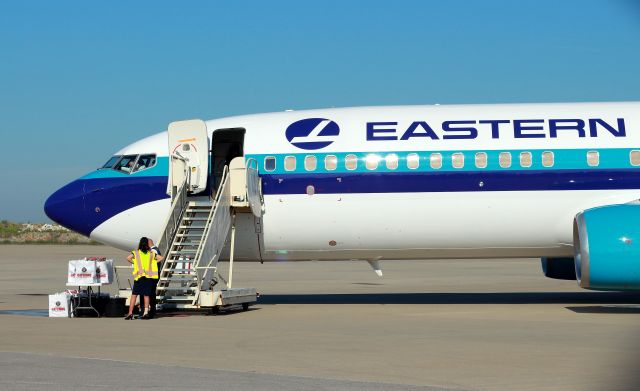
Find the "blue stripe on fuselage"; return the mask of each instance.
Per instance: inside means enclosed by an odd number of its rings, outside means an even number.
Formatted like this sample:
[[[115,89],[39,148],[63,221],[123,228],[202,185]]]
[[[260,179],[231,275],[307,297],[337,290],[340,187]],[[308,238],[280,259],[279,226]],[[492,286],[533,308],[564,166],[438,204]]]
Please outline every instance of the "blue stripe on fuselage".
[[[325,174],[262,174],[263,193],[267,195],[288,194],[307,194],[307,186],[313,185],[315,194],[370,193],[442,192],[501,191],[603,190],[614,189],[640,189],[640,174],[635,169],[620,169],[618,170],[545,170],[513,171],[478,171],[456,172],[447,171],[433,172],[365,172]]]
[[[168,176],[141,176],[140,177],[104,178],[82,179],[85,193],[84,198],[84,217],[87,235],[100,224],[114,216],[128,209],[150,202],[170,197],[166,193]]]

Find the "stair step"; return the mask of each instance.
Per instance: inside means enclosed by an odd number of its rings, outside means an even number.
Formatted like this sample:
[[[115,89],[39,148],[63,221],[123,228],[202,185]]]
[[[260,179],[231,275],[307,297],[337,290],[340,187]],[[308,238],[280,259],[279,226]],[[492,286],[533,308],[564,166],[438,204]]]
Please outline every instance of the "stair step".
[[[169,254],[173,254],[183,252],[195,252],[197,249],[199,245],[200,244],[188,245],[184,244],[186,245],[178,245],[175,247],[183,247],[179,249],[171,249],[169,252]]]
[[[197,249],[184,249],[180,250],[174,250],[170,251],[169,255],[170,257],[174,256],[178,256],[187,254],[191,254],[192,255],[196,253]]]
[[[194,263],[194,260],[192,259],[171,259],[166,261],[166,262],[170,262],[171,264],[180,263]],[[167,269],[170,269],[171,267],[172,266],[168,266]]]
[[[157,290],[170,291],[179,291],[186,292],[195,290],[196,287],[179,287],[163,286],[159,286],[158,285]]]
[[[168,257],[172,259],[170,260],[175,263],[195,263],[194,257],[193,256],[189,258],[182,257],[182,255],[180,254],[173,254]]]
[[[200,245],[201,241],[191,241],[189,242],[182,242],[174,244],[172,247],[179,247],[177,246],[186,247],[193,247],[197,248]]]
[[[189,207],[210,207],[214,204],[212,202],[202,201],[189,201],[188,206]]]
[[[197,275],[194,273],[187,272],[185,273],[172,273],[171,276],[162,276],[162,277],[166,279],[168,277],[168,278],[175,277],[187,276],[191,277],[195,277]]]

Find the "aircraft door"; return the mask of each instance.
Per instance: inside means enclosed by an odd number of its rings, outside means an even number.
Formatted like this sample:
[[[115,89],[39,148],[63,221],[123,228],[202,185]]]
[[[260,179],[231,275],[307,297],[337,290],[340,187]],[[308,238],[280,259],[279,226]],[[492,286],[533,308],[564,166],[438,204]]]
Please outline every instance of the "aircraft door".
[[[224,171],[224,167],[229,165],[233,159],[244,155],[243,148],[245,129],[241,128],[226,128],[213,131],[211,138],[211,187],[214,194],[222,179],[222,175]]]
[[[262,198],[260,178],[258,174],[258,168],[257,161],[252,158],[247,160],[246,168],[247,197],[251,210],[255,217],[260,218],[262,214],[263,202]]]
[[[203,192],[206,188],[207,184],[209,163],[209,143],[206,125],[203,120],[192,120],[178,121],[170,123],[168,129],[168,136],[170,159],[170,173],[168,193],[173,196],[178,188],[186,179],[189,193],[196,194]]]

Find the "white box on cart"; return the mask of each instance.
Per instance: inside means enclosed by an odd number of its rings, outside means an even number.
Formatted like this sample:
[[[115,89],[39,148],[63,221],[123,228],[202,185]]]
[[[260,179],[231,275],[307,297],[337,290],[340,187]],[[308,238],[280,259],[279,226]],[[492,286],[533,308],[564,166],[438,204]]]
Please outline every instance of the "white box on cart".
[[[98,283],[98,277],[96,271],[96,260],[80,260],[76,262],[75,280],[75,284],[80,286]]]
[[[70,317],[71,311],[71,294],[65,292],[49,295],[49,317]]]

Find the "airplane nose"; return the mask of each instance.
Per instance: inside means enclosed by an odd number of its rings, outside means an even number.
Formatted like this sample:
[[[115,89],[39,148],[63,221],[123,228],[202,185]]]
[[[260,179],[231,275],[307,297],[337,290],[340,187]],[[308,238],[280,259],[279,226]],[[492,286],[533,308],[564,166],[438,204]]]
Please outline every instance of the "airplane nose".
[[[84,181],[76,180],[66,185],[55,192],[46,200],[44,207],[44,211],[49,218],[59,224],[67,228],[89,237],[90,232],[89,227],[86,221],[84,195],[85,197]]]

